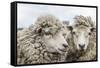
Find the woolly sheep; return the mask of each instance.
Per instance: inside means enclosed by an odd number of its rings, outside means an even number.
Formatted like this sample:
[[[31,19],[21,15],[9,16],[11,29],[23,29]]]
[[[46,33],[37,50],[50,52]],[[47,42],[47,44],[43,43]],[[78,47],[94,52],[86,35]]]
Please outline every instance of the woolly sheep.
[[[68,48],[68,44],[65,39],[63,35],[63,34],[67,35],[68,32],[64,31],[63,27],[64,27],[62,23],[61,23],[59,19],[52,15],[46,15],[38,17],[34,25],[32,24],[33,25],[29,26],[29,28],[24,29],[21,31],[17,33],[17,64],[32,64],[47,63],[62,62],[67,61],[64,59],[66,59]]]
[[[94,25],[93,22],[90,17],[88,18],[89,17],[85,17],[81,15],[79,16],[77,16],[73,19],[75,19],[75,23],[71,28],[72,30],[71,35],[73,35],[69,38],[67,38],[67,41],[70,47],[70,49],[66,60],[70,62],[71,61],[83,61],[96,60],[96,32],[94,31],[96,27],[94,29]]]

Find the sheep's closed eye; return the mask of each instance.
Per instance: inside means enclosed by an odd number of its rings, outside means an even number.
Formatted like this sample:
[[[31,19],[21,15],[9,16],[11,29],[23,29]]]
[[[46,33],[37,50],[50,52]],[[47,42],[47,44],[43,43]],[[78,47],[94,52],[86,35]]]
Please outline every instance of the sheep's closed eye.
[[[64,34],[63,32],[63,36],[66,36],[65,32]]]
[[[73,32],[71,33],[74,35],[77,33]]]

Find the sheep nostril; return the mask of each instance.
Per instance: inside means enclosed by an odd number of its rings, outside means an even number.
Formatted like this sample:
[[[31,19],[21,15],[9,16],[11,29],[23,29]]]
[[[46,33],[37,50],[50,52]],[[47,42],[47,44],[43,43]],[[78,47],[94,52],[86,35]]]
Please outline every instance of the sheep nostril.
[[[65,48],[69,46],[65,44],[64,44],[63,45]]]
[[[85,46],[85,44],[81,45],[80,43],[79,46],[82,50]]]

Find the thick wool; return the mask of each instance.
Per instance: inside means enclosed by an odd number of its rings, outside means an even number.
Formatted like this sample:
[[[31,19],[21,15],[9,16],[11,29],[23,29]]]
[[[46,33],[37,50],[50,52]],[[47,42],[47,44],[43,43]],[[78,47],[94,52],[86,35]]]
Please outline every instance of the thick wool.
[[[75,46],[73,39],[73,35],[71,32],[71,37],[66,39],[68,40],[67,41],[70,47],[67,58],[66,57],[67,62],[78,61],[83,61],[96,60],[96,46],[97,48],[96,43],[96,32],[92,32],[90,38],[89,39],[89,43],[86,51],[84,52],[78,51]],[[76,27],[83,25],[85,27],[90,27],[88,28],[92,27],[95,27],[96,28],[94,23],[91,19],[90,17],[85,17],[81,15],[80,16],[76,16],[75,19],[75,25],[74,23],[73,27]],[[73,29],[74,29],[75,28],[73,28]]]
[[[24,29],[21,31],[17,33],[17,64],[31,64],[48,63],[61,62],[65,61],[66,56],[67,54],[66,52],[62,54],[62,55],[56,52],[54,53],[48,52],[44,43],[42,39],[41,40],[42,34],[45,34],[45,32],[40,32],[39,28],[40,30],[40,28],[45,29],[45,26],[49,26],[47,27],[48,29],[50,25],[51,27],[52,26],[51,30],[49,32],[51,36],[56,35],[57,32],[61,31],[62,24],[60,24],[60,21],[55,17],[51,15],[46,15],[48,16],[40,16],[37,20],[33,26],[33,24],[28,28]]]

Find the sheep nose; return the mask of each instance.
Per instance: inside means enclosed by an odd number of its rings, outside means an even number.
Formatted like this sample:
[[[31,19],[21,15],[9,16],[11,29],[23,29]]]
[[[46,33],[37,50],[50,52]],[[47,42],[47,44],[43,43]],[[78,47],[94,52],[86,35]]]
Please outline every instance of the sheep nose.
[[[81,44],[83,45],[79,44],[79,46],[82,50],[85,46],[85,44]]]
[[[66,52],[66,47],[68,47],[68,45],[64,44],[62,44],[63,48],[59,48],[60,51],[65,52]]]
[[[62,44],[65,48],[69,46],[66,44]]]

